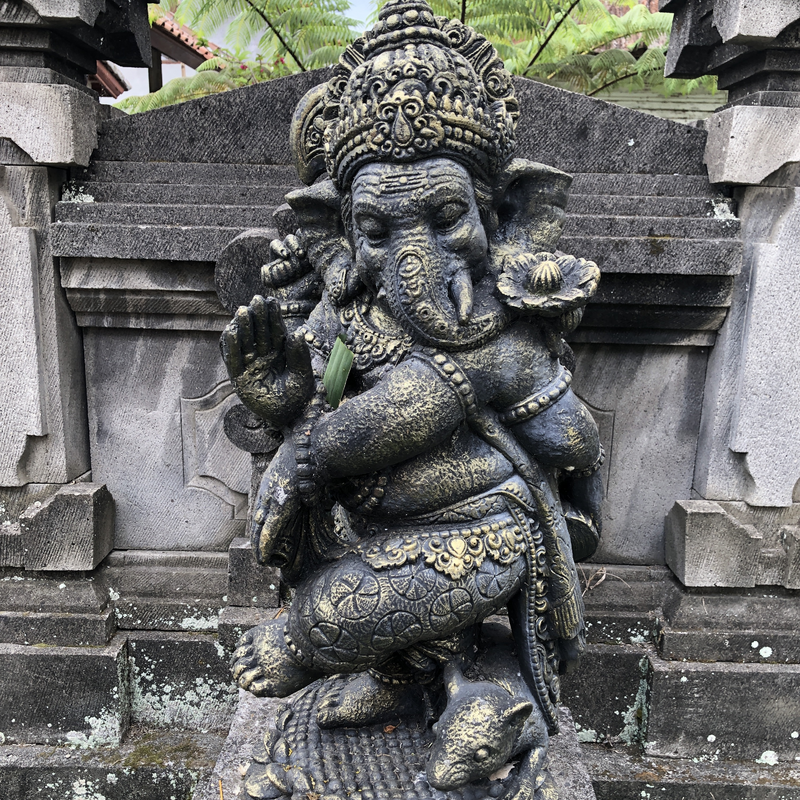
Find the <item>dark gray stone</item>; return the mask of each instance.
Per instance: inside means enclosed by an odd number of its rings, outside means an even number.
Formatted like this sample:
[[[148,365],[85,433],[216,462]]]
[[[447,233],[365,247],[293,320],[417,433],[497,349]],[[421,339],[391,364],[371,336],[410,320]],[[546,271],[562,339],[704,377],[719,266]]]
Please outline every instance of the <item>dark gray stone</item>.
[[[228,604],[232,606],[250,606],[262,608],[277,608],[280,604],[280,571],[274,567],[259,565],[256,560],[251,541],[245,538],[237,538],[232,541],[229,547]]]
[[[23,567],[24,563],[24,540],[19,523],[12,523],[9,521],[4,523],[0,529],[0,567]]]
[[[106,123],[103,130],[97,154],[98,159],[114,161],[219,162],[239,164],[290,164],[288,132],[293,110],[303,95],[314,86],[327,80],[327,70],[317,70],[299,75],[266,82],[234,92],[228,92],[152,112]]]
[[[612,750],[602,745],[583,745],[582,754],[588,766],[598,800],[706,800],[796,800],[800,797],[800,767],[790,764],[772,766],[747,763],[720,762],[712,758],[675,759],[651,757],[634,752],[617,749]]]
[[[27,611],[0,611],[0,642],[29,645],[84,646],[101,646],[108,643],[115,631],[114,614],[113,609],[107,609],[99,614],[79,613],[63,613],[53,612],[39,613]]]
[[[215,634],[202,634],[155,632],[139,632],[128,634],[131,692],[131,723],[163,728],[205,731],[228,729],[239,693],[232,681],[227,657]]]
[[[796,691],[800,681],[800,665],[678,662],[666,661],[651,655],[652,680],[645,746],[647,755],[675,758],[686,757],[755,761],[759,763],[793,762],[797,754],[797,740],[791,734],[798,731],[800,716],[800,694]]]
[[[56,222],[91,223],[101,225],[165,225],[214,227],[271,226],[274,206],[246,206],[139,204],[113,203],[87,203],[63,202],[56,206]]]
[[[705,174],[685,174],[680,172],[676,174],[607,174],[603,172],[588,172],[574,174],[570,190],[570,195],[606,195],[671,197],[710,198],[724,199],[724,193],[717,187],[712,186]]]
[[[609,215],[607,210],[604,215],[568,215],[563,234],[567,237],[574,236],[596,237],[635,238],[641,237],[658,238],[708,239],[710,240],[738,238],[739,228],[739,221],[732,216],[728,219],[705,219],[644,216],[627,216]]]
[[[67,198],[83,198],[83,201],[102,203],[106,202],[136,204],[184,204],[274,206],[281,203],[286,192],[284,186],[192,183],[188,185],[182,185],[158,183],[128,183],[89,181],[73,181],[66,185],[65,192]],[[73,199],[72,202],[81,202],[81,199]]]
[[[26,570],[93,570],[110,551],[113,545],[115,515],[113,498],[105,485],[90,483],[78,483],[65,486],[41,504],[36,503],[28,508],[19,518],[24,540]]]
[[[573,190],[570,195],[567,208],[568,215],[577,214],[610,214],[622,216],[628,215],[635,216],[645,215],[677,218],[698,217],[707,218],[726,211],[732,213],[736,210],[733,200],[726,198],[717,199],[700,197],[667,197],[602,194],[594,195],[577,193]]]
[[[139,727],[131,731],[122,745],[112,748],[97,748],[80,751],[67,747],[57,748],[33,745],[0,745],[0,784],[3,790],[3,800],[29,800],[34,797],[44,800],[64,800],[68,798],[102,798],[106,800],[190,800],[198,783],[207,779],[223,743],[223,738],[213,733],[156,731]]]
[[[647,681],[649,666],[647,649],[640,646],[591,644],[583,655],[578,669],[562,678],[562,702],[572,710],[579,740],[583,742],[609,742],[613,744],[636,744],[642,741],[642,719],[646,712]]]
[[[3,570],[0,580],[0,609],[9,612],[26,612],[44,614],[62,613],[75,614],[99,614],[105,610],[108,604],[108,599],[102,585],[92,577],[74,573],[33,572],[17,570]]]
[[[89,181],[96,181],[126,184],[167,184],[191,187],[195,184],[251,186],[264,185],[290,188],[301,185],[293,166],[268,161],[260,163],[236,162],[186,163],[177,158],[165,161],[147,158],[104,161],[99,153],[87,169],[72,171],[73,182],[79,184]],[[138,117],[127,117],[117,122],[123,123],[143,118]],[[163,111],[173,111],[177,108],[168,108]]]
[[[703,154],[705,143],[705,132],[681,124],[657,118],[600,100],[573,93],[538,82],[516,77],[513,84],[522,110],[517,130],[517,155],[554,166],[568,172],[676,174],[705,176]]]
[[[3,675],[3,702],[0,706],[0,728],[7,743],[72,744],[79,747],[96,747],[119,744],[129,724],[129,702],[127,686],[127,658],[125,637],[117,636],[106,647],[39,647],[0,643],[0,671]]]
[[[239,640],[246,631],[264,621],[275,618],[277,613],[275,609],[261,609],[254,607],[246,607],[228,606],[221,611],[219,618],[218,635],[220,643],[229,658],[233,653]]]

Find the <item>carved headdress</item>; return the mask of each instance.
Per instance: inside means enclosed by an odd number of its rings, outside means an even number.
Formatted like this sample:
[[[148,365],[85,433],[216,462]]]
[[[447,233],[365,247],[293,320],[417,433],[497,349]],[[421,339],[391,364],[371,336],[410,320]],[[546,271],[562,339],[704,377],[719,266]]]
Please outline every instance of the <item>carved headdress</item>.
[[[425,0],[390,0],[380,12],[376,26],[345,49],[330,81],[311,90],[300,102],[294,116],[291,139],[298,171],[302,180],[310,185],[325,169],[339,189],[347,189],[361,166],[374,161],[402,163],[443,154],[462,163],[473,173],[487,179],[499,172],[512,156],[515,142],[514,130],[519,111],[510,77],[492,44],[463,23],[434,15]]]

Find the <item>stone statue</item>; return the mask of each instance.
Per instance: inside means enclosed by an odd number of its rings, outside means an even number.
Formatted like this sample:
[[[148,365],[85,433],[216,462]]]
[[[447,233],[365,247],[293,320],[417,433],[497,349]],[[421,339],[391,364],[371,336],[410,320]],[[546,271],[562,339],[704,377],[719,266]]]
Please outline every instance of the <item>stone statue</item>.
[[[272,244],[275,259],[261,270],[265,291],[237,313],[222,335],[223,357],[241,402],[284,438],[263,475],[252,515],[251,534],[260,562],[278,565],[295,593],[287,614],[249,630],[234,655],[233,677],[253,694],[283,697],[310,686],[284,711],[248,775],[251,797],[415,797],[413,774],[397,790],[381,789],[380,777],[331,776],[313,757],[336,741],[334,731],[393,731],[416,747],[428,780],[418,797],[498,796],[498,782],[489,780],[512,756],[521,761],[516,780],[502,784],[503,797],[532,797],[541,781],[547,738],[557,727],[558,674],[576,662],[584,645],[583,607],[574,561],[592,554],[598,541],[602,454],[595,422],[569,387],[574,359],[562,337],[576,327],[600,277],[594,263],[556,252],[571,177],[548,166],[513,158],[518,107],[509,75],[490,43],[462,23],[434,16],[424,0],[389,0],[374,28],[346,49],[329,82],[309,92],[296,110],[290,137],[304,188],[288,194],[298,232]],[[482,621],[507,608],[514,643],[482,644]],[[344,373],[353,359],[343,390],[323,376],[329,359]]]

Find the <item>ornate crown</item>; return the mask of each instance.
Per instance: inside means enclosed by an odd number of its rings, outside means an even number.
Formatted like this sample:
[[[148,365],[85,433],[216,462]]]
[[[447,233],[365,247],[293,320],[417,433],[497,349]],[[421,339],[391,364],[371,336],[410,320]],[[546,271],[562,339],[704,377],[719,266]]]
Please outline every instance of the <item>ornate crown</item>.
[[[424,0],[390,0],[381,11],[376,26],[345,49],[329,82],[311,90],[300,102],[294,116],[291,139],[300,178],[310,185],[324,169],[339,188],[347,188],[358,170],[366,163],[377,161],[408,162],[436,155],[445,155],[461,162],[475,174],[488,178],[500,170],[511,157],[515,142],[514,130],[519,111],[510,77],[492,44],[463,23],[436,16]]]

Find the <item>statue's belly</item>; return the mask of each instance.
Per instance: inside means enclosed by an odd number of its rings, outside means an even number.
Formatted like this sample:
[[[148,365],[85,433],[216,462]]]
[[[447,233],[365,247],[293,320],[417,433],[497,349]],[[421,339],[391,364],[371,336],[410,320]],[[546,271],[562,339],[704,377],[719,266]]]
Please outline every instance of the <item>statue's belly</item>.
[[[447,441],[432,450],[395,466],[382,477],[379,486],[375,486],[376,476],[367,476],[351,479],[339,494],[340,502],[350,510],[368,514],[370,518],[389,518],[394,520],[428,514],[488,491],[513,474],[513,467],[505,457],[473,433],[466,425],[462,425]],[[374,500],[375,488],[379,489],[379,503]]]

